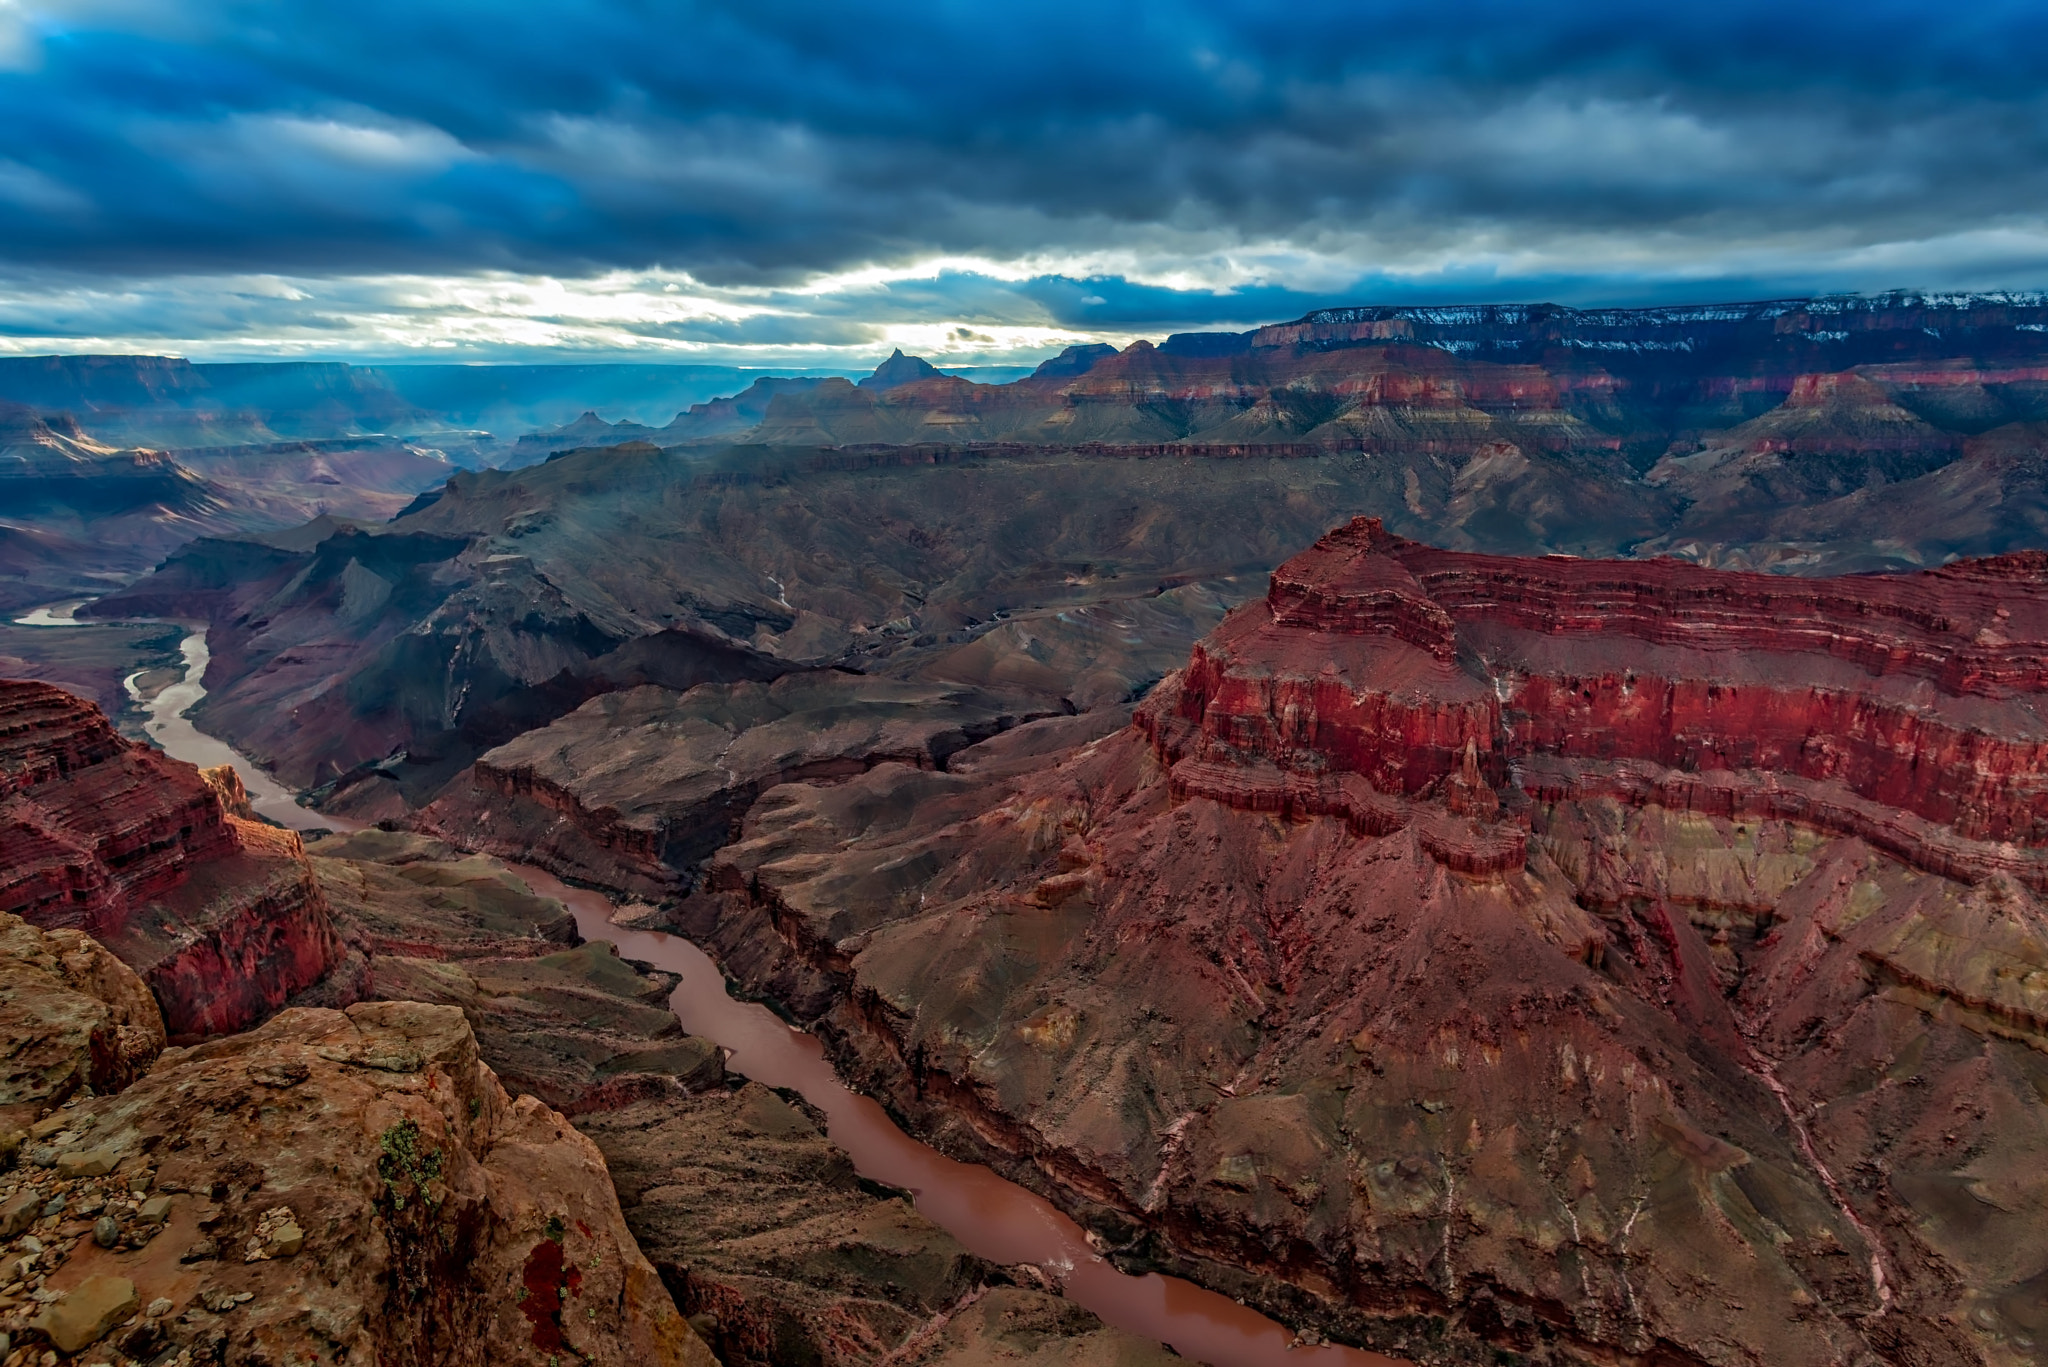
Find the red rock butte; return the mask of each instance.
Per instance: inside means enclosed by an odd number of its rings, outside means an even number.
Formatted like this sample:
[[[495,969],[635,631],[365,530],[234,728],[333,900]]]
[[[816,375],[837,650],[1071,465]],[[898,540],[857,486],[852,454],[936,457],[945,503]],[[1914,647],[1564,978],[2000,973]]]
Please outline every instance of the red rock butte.
[[[238,780],[179,761],[121,737],[95,705],[46,684],[0,680],[0,908],[40,927],[83,929],[136,970],[154,991],[174,1040],[243,1029],[273,1012],[339,962],[343,947],[298,836],[233,814],[227,808],[241,798]]]
[[[1425,819],[1424,843],[1451,865],[1479,873],[1521,863],[1515,810],[1528,802],[1607,797],[1741,818],[1794,820],[1853,836],[1928,871],[1974,880],[1998,870],[2048,888],[2048,558],[2037,551],[1961,562],[1911,574],[1807,579],[1711,570],[1671,559],[1637,561],[1502,557],[1446,551],[1387,534],[1377,519],[1357,518],[1278,568],[1265,598],[1235,611],[1141,709],[1139,719],[1180,790],[1258,809],[1344,814],[1369,834]]]

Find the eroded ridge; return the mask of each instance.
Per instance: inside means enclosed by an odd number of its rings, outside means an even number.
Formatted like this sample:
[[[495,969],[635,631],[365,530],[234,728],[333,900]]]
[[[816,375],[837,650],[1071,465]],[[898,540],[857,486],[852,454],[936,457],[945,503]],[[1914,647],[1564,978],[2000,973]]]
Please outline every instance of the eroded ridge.
[[[246,1029],[333,968],[343,953],[325,898],[296,835],[251,820],[237,779],[173,759],[120,737],[97,707],[47,684],[0,680],[0,908],[40,927],[78,929],[107,945],[154,989],[174,1039]]]
[[[1596,793],[1800,821],[1863,838],[1926,870],[1973,878],[1999,871],[2048,888],[2048,717],[2048,556],[2033,552],[1962,562],[1920,573],[1813,580],[1718,571],[1679,562],[1497,557],[1438,550],[1388,534],[1376,519],[1358,518],[1277,569],[1268,593],[1195,647],[1187,670],[1161,687],[1138,718],[1163,762],[1239,769],[1240,804],[1257,810],[1275,799],[1253,795],[1260,765],[1324,785],[1355,774],[1383,801],[1444,796],[1484,820],[1497,813],[1472,805],[1475,780],[1518,801]]]

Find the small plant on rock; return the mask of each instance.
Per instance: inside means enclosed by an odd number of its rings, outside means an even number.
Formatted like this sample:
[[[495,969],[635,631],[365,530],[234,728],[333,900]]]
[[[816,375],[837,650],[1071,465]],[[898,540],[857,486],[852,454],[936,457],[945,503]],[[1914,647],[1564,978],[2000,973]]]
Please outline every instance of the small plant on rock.
[[[386,1129],[380,1137],[381,1152],[377,1166],[394,1211],[403,1211],[410,1196],[400,1185],[410,1186],[410,1193],[431,1207],[439,1202],[428,1190],[428,1183],[441,1178],[443,1165],[441,1151],[424,1147],[417,1121],[407,1117]]]
[[[446,1188],[434,1189],[448,1167],[443,1151],[428,1144],[417,1122],[408,1117],[389,1127],[379,1137],[378,1173],[384,1189],[380,1205],[392,1263],[391,1272],[395,1285],[414,1302],[424,1300],[435,1285],[446,1284],[450,1269],[458,1258],[459,1221],[447,1218],[442,1206],[449,1194]]]

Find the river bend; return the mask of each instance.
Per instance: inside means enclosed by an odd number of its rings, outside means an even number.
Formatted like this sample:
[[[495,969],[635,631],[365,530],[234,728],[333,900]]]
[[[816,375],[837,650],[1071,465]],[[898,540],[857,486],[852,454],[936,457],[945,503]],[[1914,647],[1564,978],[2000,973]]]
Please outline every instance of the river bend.
[[[817,1039],[788,1025],[761,1004],[734,1001],[715,962],[685,938],[611,925],[613,905],[599,892],[569,886],[541,869],[514,864],[513,869],[536,891],[569,905],[584,939],[611,941],[622,955],[682,976],[670,1002],[684,1028],[729,1050],[729,1069],[771,1087],[793,1090],[828,1117],[828,1133],[866,1178],[912,1192],[918,1209],[976,1255],[1000,1264],[1030,1263],[1045,1270],[1069,1297],[1113,1326],[1165,1342],[1189,1359],[1215,1367],[1402,1367],[1391,1358],[1333,1345],[1291,1347],[1292,1337],[1282,1326],[1231,1300],[1175,1277],[1124,1275],[1092,1249],[1079,1225],[1044,1200],[982,1166],[949,1159],[905,1134],[874,1099],[854,1092],[839,1079]],[[146,712],[145,732],[170,755],[204,767],[231,763],[241,775],[255,811],[291,829],[359,829],[358,824],[312,811],[253,762],[197,729],[186,714],[206,693],[202,681],[209,657],[203,631],[183,639],[184,679],[144,701],[130,676],[127,687]]]

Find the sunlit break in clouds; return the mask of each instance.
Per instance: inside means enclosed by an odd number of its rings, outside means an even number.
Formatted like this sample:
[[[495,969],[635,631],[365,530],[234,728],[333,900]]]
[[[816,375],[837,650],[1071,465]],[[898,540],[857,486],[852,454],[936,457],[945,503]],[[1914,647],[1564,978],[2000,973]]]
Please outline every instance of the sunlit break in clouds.
[[[1812,5],[1044,3],[1033,6],[360,0],[346,7],[193,0],[0,0],[0,351],[142,350],[214,357],[539,359],[553,355],[856,366],[897,345],[961,364],[1031,361],[1072,343],[1252,324],[1335,303],[1497,300],[1640,303],[1878,288],[2037,287],[2048,282],[2048,21],[2038,5]]]

